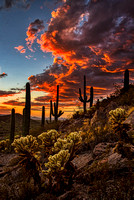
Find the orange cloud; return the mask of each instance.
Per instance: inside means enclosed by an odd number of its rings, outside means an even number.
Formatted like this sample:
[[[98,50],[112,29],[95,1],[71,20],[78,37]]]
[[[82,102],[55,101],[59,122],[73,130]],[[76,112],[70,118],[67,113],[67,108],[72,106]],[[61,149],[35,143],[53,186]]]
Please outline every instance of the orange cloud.
[[[30,23],[28,29],[26,33],[27,37],[25,40],[27,41],[27,45],[30,51],[31,50],[33,52],[35,51],[32,49],[32,45],[36,39],[38,35],[38,33],[42,31],[44,28],[43,21],[38,19],[37,18],[34,22]]]
[[[29,79],[33,88],[38,91],[44,91],[48,93],[48,98],[44,98],[47,102],[51,99],[55,100],[56,96],[56,85],[60,85],[60,101],[67,104],[73,101],[75,106],[79,96],[78,89],[79,87],[83,89],[83,76],[86,75],[87,79],[87,92],[89,96],[91,86],[95,87],[94,88],[95,97],[105,96],[114,90],[113,85],[116,81],[120,84],[122,83],[124,70],[127,69],[131,70],[130,79],[132,84],[134,66],[133,57],[134,53],[133,42],[133,34],[132,34],[134,26],[132,24],[134,21],[133,15],[129,9],[129,5],[126,5],[124,1],[119,0],[116,10],[114,5],[114,1],[110,2],[102,1],[90,1],[86,3],[82,0],[76,1],[65,1],[57,10],[52,12],[52,17],[48,26],[48,30],[43,33],[39,39],[37,39],[37,43],[40,44],[40,47],[43,52],[51,52],[54,57],[54,63],[46,70],[40,74],[30,76]],[[41,101],[42,97],[40,97],[36,100]],[[128,8],[127,14],[124,8]],[[109,9],[112,12],[108,12]],[[120,10],[120,13],[117,11]]]
[[[26,48],[25,50],[24,46],[20,45],[17,47],[13,47],[16,49],[21,53],[26,53]]]

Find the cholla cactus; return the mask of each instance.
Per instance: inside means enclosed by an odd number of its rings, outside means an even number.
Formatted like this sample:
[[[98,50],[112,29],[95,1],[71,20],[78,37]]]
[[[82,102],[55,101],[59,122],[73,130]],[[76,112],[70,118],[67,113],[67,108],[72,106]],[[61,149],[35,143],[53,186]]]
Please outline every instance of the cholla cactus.
[[[52,149],[53,152],[56,153],[57,153],[61,150],[69,150],[70,152],[70,150],[73,145],[73,141],[69,142],[71,141],[68,141],[65,137],[64,139],[58,138],[57,142],[55,143],[53,148]]]
[[[43,172],[45,176],[49,179],[49,183],[51,186],[53,178],[56,182],[58,189],[59,190],[63,190],[60,188],[63,188],[65,182],[69,184],[73,183],[72,182],[72,179],[75,169],[73,165],[73,163],[71,163],[71,161],[74,157],[75,156],[75,152],[82,139],[80,135],[81,133],[76,132],[72,132],[65,138],[64,139],[58,138],[54,145],[54,146],[52,149],[53,153],[57,153],[54,155],[50,155],[48,159],[48,163],[45,164],[45,167],[49,168]]]
[[[125,119],[127,118],[127,114],[125,110],[121,108],[116,108],[118,109],[112,110],[110,111],[109,114],[110,115],[109,122],[114,133],[115,133],[119,134],[120,138],[121,139],[125,137],[127,137],[127,136],[126,132],[129,128],[128,124],[124,124]]]
[[[61,150],[69,150],[70,156],[69,160],[70,158],[70,162],[74,157],[75,152],[82,140],[81,136],[81,132],[74,132],[70,133],[67,137],[68,138],[61,139],[60,137],[54,145],[54,147],[52,149],[53,152],[57,153]]]
[[[109,120],[110,124],[114,127],[118,126],[118,124],[122,124],[122,122],[126,119],[127,115],[126,111],[125,110],[121,108],[116,108],[118,109],[112,110],[109,112],[110,117]]]
[[[31,135],[27,135],[26,137],[22,137],[18,139],[15,139],[13,143],[12,142],[12,146],[14,146],[14,149],[16,153],[23,153],[27,152],[32,153],[36,152],[38,148],[38,143],[36,139],[36,137],[34,137]]]
[[[8,139],[0,141],[0,152],[5,153],[3,152],[8,152],[10,148],[10,141],[11,140]]]
[[[52,129],[53,130],[47,131],[49,132],[44,132],[37,137],[42,141],[42,145],[45,147],[52,147],[53,145],[57,140],[60,135],[57,131]]]
[[[80,135],[81,135],[81,132],[71,132],[67,137],[68,142],[69,141],[73,141],[74,144],[76,144],[80,143],[82,139]]]
[[[67,162],[69,159],[70,155],[69,150],[61,150],[59,153],[52,156],[51,154],[48,159],[48,163],[45,163],[45,167],[49,168],[47,169],[49,170],[44,170],[43,172],[45,176],[49,176],[48,177],[53,175],[58,176],[58,172],[59,173],[65,169],[65,166]]]
[[[19,135],[15,135],[15,139],[18,139],[22,136]]]
[[[40,152],[38,151],[38,147],[39,147],[38,143],[36,139],[36,137],[34,137],[31,135],[27,135],[26,137],[22,137],[18,139],[15,139],[13,143],[12,142],[12,146],[14,146],[14,149],[16,153],[19,153],[20,159],[19,163],[18,164],[19,167],[23,167],[23,169],[25,169],[27,176],[28,180],[26,181],[30,181],[30,179],[32,176],[34,180],[34,184],[38,184],[40,188],[40,180],[41,180],[39,175],[39,171],[41,168],[39,161],[40,157]]]

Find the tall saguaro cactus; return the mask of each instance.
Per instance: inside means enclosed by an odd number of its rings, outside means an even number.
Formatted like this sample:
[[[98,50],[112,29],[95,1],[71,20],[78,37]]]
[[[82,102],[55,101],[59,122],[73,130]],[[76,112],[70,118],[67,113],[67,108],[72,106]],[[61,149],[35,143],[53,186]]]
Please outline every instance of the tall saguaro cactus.
[[[25,109],[23,111],[23,116],[24,114],[23,118],[24,122],[24,130],[23,134],[24,136],[29,135],[30,123],[30,117],[31,103],[30,88],[30,84],[28,81],[26,84],[26,94]]]
[[[52,111],[53,113],[52,108],[52,100],[50,100],[50,124],[52,120]]]
[[[43,105],[42,110],[42,115],[41,126],[44,127],[45,121],[45,107]]]
[[[10,137],[10,142],[11,144],[14,140],[15,128],[15,109],[13,108],[11,112],[11,124]]]
[[[55,118],[56,123],[57,122],[59,117],[65,112],[62,112],[61,109],[58,113],[58,109],[59,97],[59,85],[57,85],[57,94],[56,103],[54,103],[54,110],[52,105],[51,107],[51,110],[52,114]]]
[[[84,113],[86,113],[86,103],[90,102],[90,108],[92,106],[93,102],[93,87],[91,87],[90,92],[90,97],[87,101],[86,88],[86,77],[84,74],[84,96],[82,99],[81,88],[79,88],[79,99],[83,104]]]
[[[127,90],[129,89],[129,71],[130,70],[126,69],[124,75],[124,89]]]
[[[92,107],[93,101],[93,87],[91,87],[90,90],[90,107]]]
[[[26,133],[26,128],[25,124],[26,124],[25,120],[26,118],[25,111],[26,109],[24,107],[23,111],[23,115],[22,128],[22,135],[25,136],[26,136],[25,131]]]

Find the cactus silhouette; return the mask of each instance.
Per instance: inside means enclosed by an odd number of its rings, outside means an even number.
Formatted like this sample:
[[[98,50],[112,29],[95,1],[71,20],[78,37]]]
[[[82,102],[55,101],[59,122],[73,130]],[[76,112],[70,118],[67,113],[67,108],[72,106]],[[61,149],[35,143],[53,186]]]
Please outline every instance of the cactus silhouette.
[[[57,122],[59,117],[65,112],[62,112],[61,109],[58,113],[58,109],[59,97],[59,85],[57,85],[57,94],[56,103],[54,103],[54,110],[53,108],[53,104],[51,107],[51,112],[54,117],[55,117],[55,121]],[[51,104],[52,104],[52,103],[51,102]]]
[[[26,129],[25,131],[26,128],[25,127],[26,122],[25,121],[26,118],[25,113],[25,107],[23,110],[23,114],[22,127],[22,135],[25,136]]]
[[[50,100],[50,124],[52,120],[51,116],[52,118],[52,100]]]
[[[42,115],[41,126],[44,127],[45,121],[45,107],[43,105],[42,110]]]
[[[129,89],[129,71],[130,70],[126,69],[124,75],[124,89],[127,90]]]
[[[90,107],[92,107],[93,101],[93,87],[91,87],[90,90]]]
[[[99,110],[100,106],[100,102],[98,98],[96,104],[96,109]]]
[[[86,88],[86,77],[84,74],[84,97],[82,98],[81,90],[79,87],[79,99],[83,104],[84,113],[86,113],[86,103],[90,102],[90,107],[92,107],[93,101],[93,87],[90,88],[90,97],[87,101]]]
[[[23,134],[24,136],[29,135],[30,121],[30,116],[31,104],[30,89],[30,85],[28,81],[26,84],[26,96],[25,107],[23,111],[23,127],[24,125],[23,130]]]
[[[10,137],[10,144],[14,141],[15,127],[15,109],[13,108],[11,112],[11,124]]]

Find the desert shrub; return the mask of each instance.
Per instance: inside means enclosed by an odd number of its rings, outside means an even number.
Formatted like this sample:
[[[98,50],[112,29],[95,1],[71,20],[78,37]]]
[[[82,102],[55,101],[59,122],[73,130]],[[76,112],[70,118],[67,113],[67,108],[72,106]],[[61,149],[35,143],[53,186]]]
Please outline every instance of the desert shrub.
[[[48,169],[43,171],[44,177],[48,179],[49,181],[48,187],[54,192],[58,193],[62,193],[66,188],[71,186],[73,182],[73,177],[75,170],[73,164],[71,165],[70,159],[71,155],[69,152],[69,150],[60,150],[58,153],[52,156],[51,154],[48,159],[48,163],[45,163],[45,167]]]
[[[6,153],[10,152],[10,141],[11,140],[8,139],[0,141],[0,152],[2,153]]]
[[[54,144],[60,136],[60,134],[55,130],[53,129],[47,132],[44,132],[38,136],[38,139],[40,139],[42,143],[43,144],[39,147],[42,147],[46,156],[47,156],[52,152],[50,152],[52,147],[53,147]]]
[[[84,120],[84,124],[82,128],[81,129],[81,136],[83,141],[87,146],[87,148],[92,149],[93,149],[95,145],[101,142],[108,142],[112,140],[112,141],[115,140],[112,136],[113,136],[113,134],[109,134],[109,128],[107,123],[105,124],[101,124],[97,126],[92,126],[89,124],[89,120]]]
[[[57,191],[61,190],[62,191],[64,185],[71,185],[72,183],[72,177],[74,173],[75,169],[75,168],[71,162],[71,160],[75,157],[75,153],[77,149],[81,142],[81,137],[80,132],[73,132],[69,134],[69,135],[62,139],[60,138],[59,137],[56,143],[55,142],[53,149],[52,147],[52,152],[54,153],[53,157],[51,154],[48,158],[48,163],[45,163],[45,167],[47,167],[47,170],[43,171],[44,175],[49,179],[49,184],[52,188],[52,183],[56,182],[57,185],[56,190]]]
[[[65,166],[67,162],[69,159],[70,155],[69,150],[62,150],[60,151],[56,154],[52,156],[51,154],[48,159],[48,163],[45,163],[45,167],[49,168],[47,170],[43,170],[44,175],[49,179],[49,184],[52,184],[52,177],[54,177],[54,180],[58,183],[62,181],[64,172],[65,170]]]
[[[71,132],[68,136],[63,139],[59,138],[52,149],[53,152],[57,153],[61,150],[69,150],[71,156],[70,158],[71,160],[74,156],[75,151],[79,148],[79,144],[80,145],[82,140],[81,136],[81,132]]]
[[[80,115],[80,111],[77,111],[73,114],[72,118],[75,119],[76,119],[80,118],[81,114]]]
[[[127,114],[125,110],[126,109],[118,108],[114,110],[111,110],[109,113],[110,116],[109,121],[111,128],[114,133],[118,134],[121,140],[128,137],[126,131],[129,130],[129,125],[124,123],[124,121],[127,117]]]
[[[52,147],[52,151],[55,153],[57,153],[62,149],[63,150],[67,150],[71,148],[72,144],[71,142],[69,143],[66,138],[62,139],[63,138],[58,138],[57,142],[55,143],[53,149]]]
[[[16,136],[13,138],[18,139],[22,136],[18,135],[14,135]]]
[[[18,139],[15,139],[12,145],[14,148],[15,152],[19,154],[20,160],[18,163],[18,167],[23,167],[27,173],[28,174],[27,178],[29,182],[30,180],[30,178],[33,177],[34,181],[34,183],[39,185],[40,183],[40,177],[39,175],[40,165],[39,161],[40,157],[40,152],[38,152],[38,150],[39,146],[37,141],[36,138],[31,135],[27,135],[26,137],[22,137]]]
[[[12,142],[12,146],[13,146],[16,153],[23,153],[27,152],[32,153],[37,151],[38,147],[38,143],[35,136],[34,138],[32,135],[28,135],[25,137],[20,137],[19,139],[15,139],[13,143]]]

